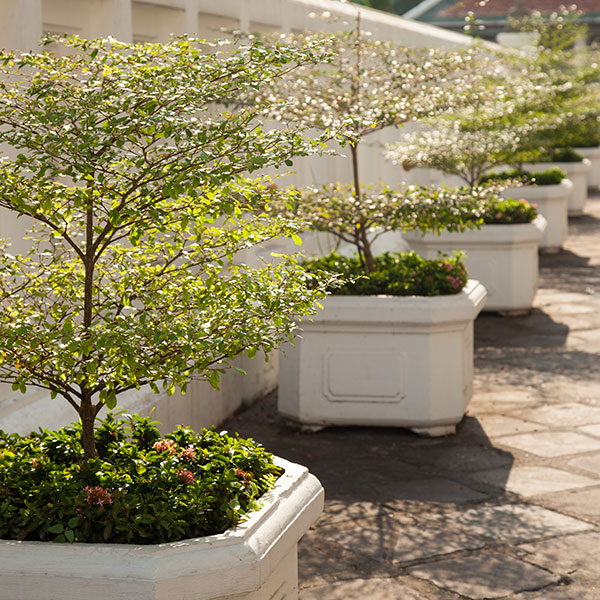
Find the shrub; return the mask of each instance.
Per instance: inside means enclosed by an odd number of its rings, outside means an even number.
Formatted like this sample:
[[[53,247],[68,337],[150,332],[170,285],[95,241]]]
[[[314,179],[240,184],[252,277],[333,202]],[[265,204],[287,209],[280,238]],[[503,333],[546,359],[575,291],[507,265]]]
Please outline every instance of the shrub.
[[[571,148],[554,148],[551,152],[549,157],[543,162],[581,162],[584,158],[582,155],[576,152]]]
[[[414,252],[407,252],[402,254],[386,253],[375,257],[375,270],[367,276],[364,275],[364,269],[358,257],[344,257],[335,253],[306,261],[302,265],[308,270],[315,273],[322,271],[339,273],[346,282],[342,287],[330,288],[330,292],[337,295],[380,295],[405,296],[435,296],[459,293],[469,279],[460,254],[450,257],[443,255],[435,260],[424,259]]]
[[[219,533],[238,523],[248,511],[257,507],[256,499],[272,487],[281,471],[272,461],[272,456],[252,440],[245,440],[209,429],[196,433],[182,425],[163,438],[152,420],[135,415],[119,421],[109,415],[96,430],[98,458],[84,460],[79,423],[55,431],[42,431],[25,436],[0,432],[0,539],[32,540],[62,542],[93,542],[147,544],[160,543]]]
[[[486,203],[481,213],[477,215],[477,218],[482,218],[485,224],[513,224],[530,223],[535,219],[538,213],[535,207],[522,199],[513,199],[493,198]]]
[[[555,185],[560,184],[562,180],[567,176],[566,172],[557,167],[553,167],[544,171],[538,171],[534,172],[526,171],[521,171],[514,169],[501,172],[490,172],[481,178],[480,183],[495,181],[521,180],[523,183],[539,185]]]

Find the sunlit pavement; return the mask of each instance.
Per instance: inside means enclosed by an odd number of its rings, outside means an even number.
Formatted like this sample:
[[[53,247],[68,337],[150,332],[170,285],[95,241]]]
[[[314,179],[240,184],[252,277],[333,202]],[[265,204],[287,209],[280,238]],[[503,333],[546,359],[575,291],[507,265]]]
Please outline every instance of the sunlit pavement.
[[[381,600],[514,598],[548,600],[599,600],[600,588],[600,192],[589,199],[584,216],[569,219],[569,237],[561,254],[540,256],[540,285],[533,311],[527,316],[510,318],[485,313],[476,320],[474,397],[456,436],[433,439],[420,438],[406,430],[378,428],[329,428],[317,433],[300,433],[276,414],[274,394],[228,422],[226,428],[257,439],[275,454],[307,466],[324,484],[327,499],[323,516],[300,543],[299,570],[301,600]]]

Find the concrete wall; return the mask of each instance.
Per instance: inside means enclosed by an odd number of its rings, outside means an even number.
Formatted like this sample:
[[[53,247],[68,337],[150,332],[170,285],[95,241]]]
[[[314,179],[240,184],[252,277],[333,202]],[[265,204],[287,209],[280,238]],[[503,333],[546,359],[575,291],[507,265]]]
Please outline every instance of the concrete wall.
[[[328,0],[183,0],[0,0],[0,47],[23,50],[33,49],[43,33],[68,33],[90,38],[110,35],[124,41],[166,42],[171,34],[187,34],[210,38],[222,36],[220,28],[248,30],[257,32],[317,30],[338,31],[344,23],[334,24],[318,16],[327,11],[345,21],[350,28],[356,15],[356,6]],[[256,358],[252,361],[242,360],[241,366],[250,373],[246,377],[234,371],[224,377],[221,393],[216,392],[204,383],[192,384],[186,396],[161,397],[143,389],[120,400],[127,410],[147,411],[156,405],[155,415],[168,429],[181,422],[196,428],[221,422],[240,406],[271,390],[277,385],[277,355],[268,363]],[[52,400],[44,392],[32,391],[24,397],[6,387],[0,387],[0,429],[24,432],[42,426],[55,427],[75,419],[76,415],[68,404],[59,398]],[[409,46],[462,47],[471,43],[467,37],[378,11],[363,9],[362,26],[381,39],[390,39]],[[388,129],[369,137],[361,147],[361,177],[364,182],[384,182],[393,184],[408,178],[413,182],[425,182],[428,173],[408,174],[382,158],[382,144],[393,141],[399,134],[398,130]],[[350,161],[342,149],[337,157],[299,159],[294,166],[296,173],[279,182],[284,185],[302,185],[335,181],[350,181]],[[10,212],[2,210],[0,214],[0,236],[12,239],[12,253],[25,251],[28,245],[22,239],[28,225],[25,219],[16,220]]]

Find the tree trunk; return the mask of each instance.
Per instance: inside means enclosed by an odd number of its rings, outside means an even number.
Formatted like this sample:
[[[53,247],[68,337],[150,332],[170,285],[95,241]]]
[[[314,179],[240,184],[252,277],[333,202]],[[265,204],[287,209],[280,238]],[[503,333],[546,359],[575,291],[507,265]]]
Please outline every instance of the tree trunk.
[[[81,441],[84,452],[85,459],[96,458],[98,454],[95,442],[94,428],[94,424],[97,413],[97,409],[93,406],[90,396],[86,396],[82,399],[79,413],[82,425],[82,437]]]
[[[374,262],[370,242],[368,238],[368,231],[362,222],[355,233],[355,238],[357,241],[357,246],[359,257],[364,260],[364,266],[367,274],[374,271]],[[354,196],[359,203],[361,202],[361,195],[358,164],[358,142],[350,144],[353,171]]]

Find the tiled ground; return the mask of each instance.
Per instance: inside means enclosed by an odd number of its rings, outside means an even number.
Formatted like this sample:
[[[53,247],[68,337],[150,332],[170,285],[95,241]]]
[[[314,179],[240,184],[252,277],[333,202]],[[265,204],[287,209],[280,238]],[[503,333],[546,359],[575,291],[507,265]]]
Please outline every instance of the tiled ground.
[[[227,428],[255,437],[276,454],[308,466],[323,482],[328,500],[321,521],[300,541],[300,600],[428,600],[502,598],[529,600],[600,600],[600,194],[589,200],[585,216],[570,219],[570,236],[563,253],[541,257],[541,282],[534,309],[528,317],[510,318],[485,313],[476,321],[475,392],[470,409],[456,436],[427,440],[401,429],[333,428],[312,434],[300,434],[277,416],[274,397],[267,398],[229,422]]]

